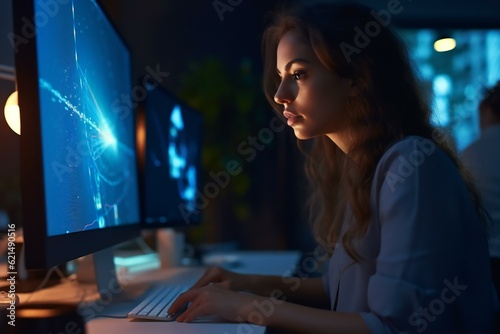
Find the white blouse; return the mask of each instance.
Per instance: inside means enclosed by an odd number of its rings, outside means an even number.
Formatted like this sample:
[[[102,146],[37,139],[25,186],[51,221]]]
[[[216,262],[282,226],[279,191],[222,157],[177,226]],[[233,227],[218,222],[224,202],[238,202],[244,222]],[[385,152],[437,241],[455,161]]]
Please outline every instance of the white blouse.
[[[366,235],[356,243],[358,251],[364,259],[357,264],[350,258],[342,246],[336,248],[329,262],[329,267],[324,279],[325,287],[329,294],[333,311],[343,312],[359,312],[373,333],[490,333],[493,310],[498,304],[491,277],[487,242],[485,229],[479,220],[465,184],[451,159],[431,141],[417,136],[402,139],[388,149],[379,162],[373,179],[371,194],[372,218]]]

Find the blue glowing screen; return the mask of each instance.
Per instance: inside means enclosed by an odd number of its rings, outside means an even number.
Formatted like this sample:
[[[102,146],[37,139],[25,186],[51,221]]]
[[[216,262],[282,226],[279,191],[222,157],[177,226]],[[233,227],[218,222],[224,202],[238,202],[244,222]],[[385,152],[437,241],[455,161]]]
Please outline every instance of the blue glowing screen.
[[[160,88],[154,88],[150,86],[148,92],[146,103],[146,139],[144,180],[145,184],[145,223],[151,223],[169,225],[179,225],[195,223],[199,221],[199,209],[196,205],[197,190],[200,186],[202,118],[198,112],[190,108],[168,92]]]
[[[37,45],[43,162],[45,183],[47,230],[49,236],[127,224],[138,223],[140,216],[138,198],[135,143],[135,127],[131,104],[124,96],[129,96],[132,88],[130,73],[130,52],[95,1],[74,1],[60,3],[57,15],[49,15],[44,1],[35,1],[35,17],[47,19],[37,24]]]

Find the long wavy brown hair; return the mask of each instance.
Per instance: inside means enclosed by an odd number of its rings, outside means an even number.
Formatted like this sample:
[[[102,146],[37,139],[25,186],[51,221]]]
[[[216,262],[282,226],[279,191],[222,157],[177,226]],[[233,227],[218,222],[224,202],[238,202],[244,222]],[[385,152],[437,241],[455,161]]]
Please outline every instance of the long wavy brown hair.
[[[366,233],[371,217],[370,199],[371,183],[377,163],[391,144],[406,136],[417,135],[431,140],[448,154],[463,173],[464,179],[468,180],[450,141],[433,127],[430,121],[429,101],[425,99],[404,45],[389,26],[379,22],[387,22],[387,16],[377,18],[375,12],[360,4],[334,2],[309,4],[276,14],[273,21],[264,32],[263,41],[264,69],[264,91],[269,102],[278,113],[283,112],[283,106],[273,100],[280,82],[276,69],[276,52],[279,41],[286,32],[293,30],[301,34],[309,43],[318,58],[327,70],[334,72],[344,78],[352,79],[358,91],[357,95],[349,100],[347,106],[350,127],[356,135],[350,144],[350,151],[346,154],[338,148],[336,144],[324,135],[306,142],[298,141],[306,157],[306,173],[313,189],[309,202],[310,218],[316,238],[332,252],[335,245],[340,242],[355,261],[362,260],[355,246],[355,241]],[[479,212],[480,208],[478,197],[470,182],[466,181]],[[361,43],[358,31],[363,31],[369,39],[368,43]],[[343,226],[348,219],[354,223]],[[352,220],[345,216],[353,214]]]

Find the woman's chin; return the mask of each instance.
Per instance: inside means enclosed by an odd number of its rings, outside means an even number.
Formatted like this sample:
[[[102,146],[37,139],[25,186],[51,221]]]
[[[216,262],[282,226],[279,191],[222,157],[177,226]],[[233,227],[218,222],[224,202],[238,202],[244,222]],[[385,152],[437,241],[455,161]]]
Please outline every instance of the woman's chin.
[[[317,137],[317,135],[312,135],[304,130],[302,127],[294,126],[293,128],[296,138],[300,140],[306,140],[311,139],[315,137]]]

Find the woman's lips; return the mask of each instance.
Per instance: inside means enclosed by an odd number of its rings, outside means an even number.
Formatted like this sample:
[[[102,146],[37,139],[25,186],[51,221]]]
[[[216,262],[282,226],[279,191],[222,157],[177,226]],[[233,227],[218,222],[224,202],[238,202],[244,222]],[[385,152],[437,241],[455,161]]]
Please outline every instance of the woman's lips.
[[[291,112],[285,110],[283,113],[284,117],[287,118],[287,124],[288,126],[292,126],[298,121],[301,116],[296,115]]]

